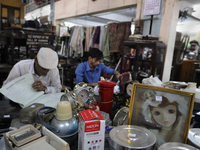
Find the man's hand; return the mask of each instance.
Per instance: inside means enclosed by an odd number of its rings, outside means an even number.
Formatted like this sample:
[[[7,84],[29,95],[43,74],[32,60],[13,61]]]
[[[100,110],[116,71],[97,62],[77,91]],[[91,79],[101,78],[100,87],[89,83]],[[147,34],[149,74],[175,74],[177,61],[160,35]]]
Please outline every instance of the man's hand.
[[[36,81],[32,84],[32,88],[33,88],[39,91],[45,91],[46,89],[46,88],[42,83],[41,81]]]
[[[119,75],[116,75],[117,80],[119,80],[119,79],[121,75],[122,74],[117,74]]]
[[[118,81],[119,79],[121,75],[121,74],[116,71],[113,71],[113,73],[117,79]]]

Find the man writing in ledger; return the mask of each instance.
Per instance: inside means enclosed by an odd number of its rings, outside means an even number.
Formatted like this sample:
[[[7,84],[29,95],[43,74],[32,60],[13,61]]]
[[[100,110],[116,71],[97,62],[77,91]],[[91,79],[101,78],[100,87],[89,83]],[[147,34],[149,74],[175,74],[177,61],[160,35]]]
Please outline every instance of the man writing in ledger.
[[[90,86],[95,86],[99,83],[97,83],[100,79],[100,77],[102,73],[104,74],[115,75],[118,80],[120,76],[120,74],[118,72],[113,69],[106,67],[104,64],[100,63],[101,58],[102,60],[103,55],[101,51],[99,49],[95,48],[90,48],[89,52],[88,61],[82,63],[78,65],[75,72],[76,76],[76,82],[77,84],[81,82],[88,83],[87,85]]]
[[[59,72],[57,67],[58,63],[58,56],[56,52],[51,49],[46,47],[41,47],[35,59],[31,59],[23,60],[15,64],[9,74],[7,78],[3,83],[3,86],[12,80],[20,76],[30,73],[33,75],[34,82],[31,87],[39,91],[43,91],[46,93],[60,92],[62,87],[60,81]]]

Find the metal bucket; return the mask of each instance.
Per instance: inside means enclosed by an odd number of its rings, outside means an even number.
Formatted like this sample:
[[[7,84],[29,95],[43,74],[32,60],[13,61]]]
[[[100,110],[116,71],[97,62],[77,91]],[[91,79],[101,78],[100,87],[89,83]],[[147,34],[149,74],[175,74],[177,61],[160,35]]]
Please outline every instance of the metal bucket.
[[[123,126],[118,126],[114,128],[110,131],[109,136],[110,137],[108,141],[109,143],[110,150],[153,150],[156,142],[156,138],[154,134],[150,131],[144,128],[138,126],[130,125],[121,125]]]

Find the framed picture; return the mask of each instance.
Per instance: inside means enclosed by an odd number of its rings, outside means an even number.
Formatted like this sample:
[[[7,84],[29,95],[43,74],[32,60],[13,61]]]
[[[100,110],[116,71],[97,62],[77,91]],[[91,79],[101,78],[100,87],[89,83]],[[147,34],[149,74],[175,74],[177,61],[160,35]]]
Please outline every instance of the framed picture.
[[[177,90],[160,87],[153,86],[136,83],[133,83],[132,92],[130,103],[129,113],[128,120],[128,125],[136,125],[144,127],[148,129],[154,133],[157,138],[156,146],[158,147],[163,144],[167,142],[181,142],[186,143],[191,119],[195,95],[192,93],[185,92]]]

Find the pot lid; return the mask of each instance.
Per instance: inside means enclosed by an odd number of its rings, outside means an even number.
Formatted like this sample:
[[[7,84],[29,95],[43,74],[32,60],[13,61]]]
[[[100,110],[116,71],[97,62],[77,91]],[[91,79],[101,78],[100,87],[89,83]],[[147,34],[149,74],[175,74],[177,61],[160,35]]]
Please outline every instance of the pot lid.
[[[130,148],[135,149],[143,149],[148,148],[154,145],[156,141],[156,138],[154,134],[150,131],[142,127],[131,125],[121,125],[123,126],[118,126],[112,129],[109,134],[110,135],[110,139],[109,141],[110,145],[111,145],[116,149]]]
[[[129,108],[127,107],[122,107],[115,115],[113,119],[113,126],[126,125],[127,125],[128,116],[129,110]]]
[[[188,139],[196,146],[199,148],[200,148],[200,128],[191,128],[193,129],[189,129]]]
[[[157,149],[159,150],[198,150],[198,149],[186,144],[175,142],[169,142],[167,143],[166,143],[162,145]]]

